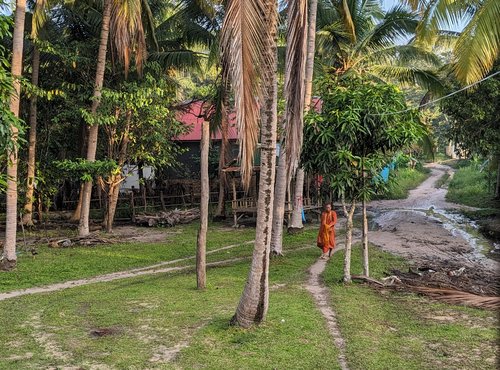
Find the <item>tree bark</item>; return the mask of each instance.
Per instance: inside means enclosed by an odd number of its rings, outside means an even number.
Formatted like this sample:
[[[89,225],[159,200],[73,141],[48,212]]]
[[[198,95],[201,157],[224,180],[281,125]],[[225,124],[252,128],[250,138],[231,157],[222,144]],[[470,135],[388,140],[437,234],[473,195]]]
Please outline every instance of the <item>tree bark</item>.
[[[219,193],[218,204],[216,212],[214,218],[220,220],[226,218],[226,209],[225,205],[226,197],[226,190],[227,180],[225,172],[223,170],[227,162],[229,141],[228,140],[228,125],[226,111],[226,106],[224,103],[223,108],[221,124],[221,143],[219,157],[219,168],[218,172],[219,180]]]
[[[344,265],[344,274],[343,281],[347,283],[351,283],[351,275],[350,271],[351,259],[352,239],[353,223],[353,217],[355,209],[355,201],[353,200],[348,211],[344,201],[343,206],[344,213],[347,219],[346,226],[346,240],[345,244]]]
[[[19,133],[17,127],[11,126],[12,137],[11,138],[13,146],[7,153],[8,160],[7,165],[6,215],[6,223],[5,236],[3,248],[3,254],[0,260],[0,269],[5,270],[10,270],[15,268],[17,260],[16,251],[17,223],[17,198],[18,200],[17,185],[18,151],[17,144]],[[20,78],[22,74],[23,48],[24,34],[25,12],[26,0],[17,0],[16,4],[14,30],[13,33],[13,45],[11,71],[13,79],[13,91],[10,97],[10,111],[17,117],[19,117],[20,96]]]
[[[113,224],[117,207],[117,203],[119,198],[119,191],[124,178],[120,172],[119,174],[110,176],[109,185],[108,200],[104,220],[103,222],[106,232],[110,233],[112,232]],[[128,143],[129,145],[130,138],[129,134],[130,130],[132,115],[132,111],[127,111],[126,116],[126,125],[123,134],[117,159],[117,163],[121,171],[126,161],[127,157]]]
[[[363,220],[362,237],[362,246],[363,268],[363,274],[367,277],[369,277],[369,262],[368,239],[368,224],[366,206],[366,201],[367,200],[363,199],[362,204],[362,216]]]
[[[100,42],[97,59],[97,65],[93,98],[91,110],[92,116],[96,117],[97,110],[100,104],[101,92],[103,84],[105,71],[107,47],[109,35],[109,28],[112,0],[105,0],[104,5],[100,38]],[[89,233],[89,221],[90,207],[92,188],[92,181],[88,181],[84,183],[83,190],[81,212],[78,230],[80,236],[87,236]],[[95,161],[96,154],[99,125],[95,123],[89,127],[87,154],[86,159],[91,162]]]
[[[314,68],[315,45],[316,31],[317,8],[318,2],[317,0],[310,0],[309,7],[308,34],[307,57],[305,75],[305,112],[307,113],[311,106],[312,98],[312,87]],[[304,171],[300,167],[297,171],[294,201],[294,206],[292,212],[291,228],[296,229],[303,229],[302,216],[303,195],[304,181]]]
[[[295,187],[294,196],[294,204],[292,214],[291,223],[289,229],[296,231],[303,229],[302,215],[303,203],[303,191],[305,174],[303,168],[298,168],[296,175]]]
[[[83,182],[80,186],[80,188],[77,206],[70,220],[73,221],[79,221],[81,216],[81,210],[83,199],[83,192],[84,186]]]
[[[27,181],[26,200],[22,222],[25,226],[33,226],[33,219],[32,215],[33,213],[34,193],[35,171],[36,142],[37,132],[37,97],[35,93],[30,100],[30,106],[29,123],[30,123],[27,172]],[[38,47],[35,45],[33,50],[32,63],[32,77],[31,82],[33,86],[38,86],[39,75],[40,55]]]
[[[268,284],[270,244],[272,226],[276,155],[277,102],[277,2],[269,0],[266,15],[266,23],[269,27],[266,31],[266,52],[268,59],[268,67],[263,73],[264,93],[262,106],[266,113],[262,115],[261,140],[261,155],[256,234],[253,256],[248,279],[235,314],[230,323],[246,327],[264,321],[267,314],[269,301],[269,288]]]
[[[283,235],[283,227],[285,211],[286,195],[287,186],[286,165],[286,153],[283,144],[280,148],[280,154],[278,162],[278,167],[276,176],[275,193],[273,212],[273,223],[271,239],[271,250],[274,255],[283,255],[283,247],[282,243]]]
[[[201,153],[201,164],[200,168],[201,180],[200,218],[200,227],[198,232],[197,243],[196,265],[197,283],[197,289],[206,289],[206,243],[208,224],[209,190],[209,177],[208,168],[209,146],[210,132],[209,130],[209,122],[203,122],[202,130]]]

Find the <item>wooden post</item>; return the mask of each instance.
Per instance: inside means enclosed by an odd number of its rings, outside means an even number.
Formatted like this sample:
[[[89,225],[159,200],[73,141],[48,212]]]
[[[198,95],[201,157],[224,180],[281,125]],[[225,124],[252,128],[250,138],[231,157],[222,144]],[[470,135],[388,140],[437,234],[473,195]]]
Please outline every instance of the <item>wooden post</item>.
[[[132,190],[130,193],[130,198],[131,216],[131,220],[134,224],[135,222],[135,212],[134,197],[134,193]]]
[[[208,165],[209,147],[210,132],[209,129],[209,122],[203,122],[202,130],[201,151],[201,167],[200,171],[201,177],[201,188],[200,211],[200,227],[198,232],[197,243],[196,265],[197,281],[197,289],[206,289],[206,241],[208,225],[208,214],[210,190],[209,183]]]
[[[233,226],[236,227],[238,226],[238,222],[237,218],[236,207],[237,196],[236,191],[236,186],[234,177],[233,176],[231,181],[232,185],[233,201],[232,212],[233,210],[234,224]]]
[[[160,199],[163,212],[164,211],[166,211],[166,206],[165,204],[164,195],[163,191],[160,191]]]

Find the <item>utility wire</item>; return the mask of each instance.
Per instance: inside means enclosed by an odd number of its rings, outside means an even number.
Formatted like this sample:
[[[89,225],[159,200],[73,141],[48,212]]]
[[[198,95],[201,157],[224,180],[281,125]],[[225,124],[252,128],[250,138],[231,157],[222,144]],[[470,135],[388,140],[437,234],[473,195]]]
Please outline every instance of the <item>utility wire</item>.
[[[457,94],[489,79],[499,74],[500,74],[500,70],[482,79],[462,88],[449,94],[429,102],[423,104],[418,107],[412,108],[410,108],[403,110],[395,112],[383,113],[367,114],[373,116],[391,115],[404,113],[418,109],[435,103],[440,101]]]

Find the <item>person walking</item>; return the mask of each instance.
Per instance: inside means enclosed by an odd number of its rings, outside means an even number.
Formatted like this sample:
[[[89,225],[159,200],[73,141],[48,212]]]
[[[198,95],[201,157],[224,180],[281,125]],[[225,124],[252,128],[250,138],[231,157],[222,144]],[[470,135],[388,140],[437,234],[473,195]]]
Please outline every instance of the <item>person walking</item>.
[[[332,208],[331,203],[326,203],[321,216],[321,223],[317,239],[317,245],[322,251],[321,259],[326,259],[330,258],[332,253],[335,246],[335,225],[337,221],[337,216],[336,212]]]

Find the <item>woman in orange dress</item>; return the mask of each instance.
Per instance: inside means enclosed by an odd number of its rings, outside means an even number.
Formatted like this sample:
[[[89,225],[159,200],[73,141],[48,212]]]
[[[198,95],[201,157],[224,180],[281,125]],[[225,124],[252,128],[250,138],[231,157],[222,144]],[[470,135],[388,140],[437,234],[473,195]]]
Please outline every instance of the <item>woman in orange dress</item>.
[[[321,224],[318,235],[317,240],[317,246],[322,249],[321,259],[327,259],[330,257],[335,246],[335,229],[334,227],[337,221],[337,216],[336,212],[332,210],[332,207],[330,203],[327,203],[321,216]]]

